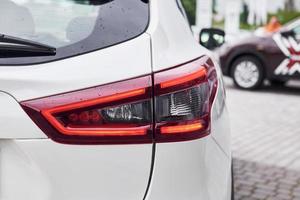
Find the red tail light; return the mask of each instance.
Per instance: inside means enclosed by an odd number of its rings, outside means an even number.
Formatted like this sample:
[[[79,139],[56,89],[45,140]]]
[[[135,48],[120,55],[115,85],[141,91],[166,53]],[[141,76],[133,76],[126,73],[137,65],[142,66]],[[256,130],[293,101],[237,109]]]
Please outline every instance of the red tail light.
[[[151,76],[147,76],[134,79],[87,89],[59,95],[28,101],[22,103],[23,107],[35,122],[49,137],[58,142],[76,144],[91,144],[132,143],[153,142],[152,125],[152,112],[151,85],[152,83]]]
[[[217,77],[212,63],[207,57],[203,57],[194,61],[181,66],[159,72],[152,75],[111,84],[44,98],[23,102],[21,103],[24,109],[34,121],[49,137],[58,142],[73,144],[120,144],[135,143],[166,142],[187,140],[199,138],[208,135],[210,130],[210,115],[211,105],[214,98],[217,85]],[[151,87],[153,81],[155,86]]]
[[[154,74],[154,80],[155,88],[154,92],[155,98],[155,138],[157,142],[165,142],[189,140],[203,137],[209,134],[210,130],[210,113],[212,102],[214,98],[217,87],[217,75],[212,62],[206,56],[204,58],[167,70]]]

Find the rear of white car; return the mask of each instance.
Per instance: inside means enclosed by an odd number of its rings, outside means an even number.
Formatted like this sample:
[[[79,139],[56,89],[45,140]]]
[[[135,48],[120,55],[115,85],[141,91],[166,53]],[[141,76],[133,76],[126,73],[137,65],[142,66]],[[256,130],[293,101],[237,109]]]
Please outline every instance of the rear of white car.
[[[17,55],[11,48],[9,53],[0,47],[0,87],[0,199],[7,200],[29,199],[38,200],[126,199],[130,200],[139,199],[179,199],[227,200],[231,198],[231,160],[228,123],[223,84],[219,67],[206,55],[210,54],[196,43],[186,21],[180,2],[173,0],[153,0],[149,1],[135,0],[113,0],[99,1],[95,0],[31,1],[3,0],[0,4],[0,33],[45,44],[56,48],[55,55],[41,55],[31,52],[24,53],[19,49]]]

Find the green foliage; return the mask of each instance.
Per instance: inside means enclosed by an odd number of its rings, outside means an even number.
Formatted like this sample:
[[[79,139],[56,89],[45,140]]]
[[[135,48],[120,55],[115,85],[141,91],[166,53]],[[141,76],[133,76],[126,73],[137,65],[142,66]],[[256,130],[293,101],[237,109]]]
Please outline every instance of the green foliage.
[[[300,12],[298,11],[292,11],[282,10],[277,13],[267,15],[269,20],[272,16],[277,16],[281,23],[285,24],[296,18],[300,17]],[[191,25],[195,25],[196,4],[196,0],[181,0],[184,7],[186,11],[189,21]],[[249,11],[246,5],[244,5],[241,14],[241,21],[240,28],[250,30],[254,30],[259,27],[254,25],[249,25],[247,22]],[[221,27],[225,26],[223,21],[221,22],[214,22],[214,27]],[[213,12],[216,13],[215,6],[213,7]],[[213,0],[214,4],[215,5],[215,0]]]
[[[255,25],[251,25],[247,23],[242,23],[241,21],[240,25],[240,29],[245,30],[249,30],[253,31],[260,27],[260,26]]]
[[[244,24],[248,23],[247,22],[248,17],[249,15],[249,11],[248,7],[244,2],[243,5],[242,11],[240,15],[240,22]]]
[[[290,21],[300,17],[300,12],[298,11],[292,11],[280,10],[278,13],[274,14],[269,14],[268,18],[270,19],[273,16],[277,16],[279,20],[282,24],[286,24],[286,23],[290,22]]]
[[[225,21],[224,20],[220,21],[213,20],[212,22],[212,26],[213,28],[224,29]]]
[[[276,16],[279,19],[280,23],[284,25],[285,24],[295,19],[300,17],[300,12],[296,11],[292,11],[282,10],[276,13],[268,14],[268,22],[272,16]],[[250,25],[245,21],[243,21],[241,20],[240,28],[242,29],[249,30],[254,30],[261,26],[251,25]]]
[[[186,11],[190,24],[193,25],[195,24],[195,20],[196,6],[196,0],[182,0],[182,3]]]

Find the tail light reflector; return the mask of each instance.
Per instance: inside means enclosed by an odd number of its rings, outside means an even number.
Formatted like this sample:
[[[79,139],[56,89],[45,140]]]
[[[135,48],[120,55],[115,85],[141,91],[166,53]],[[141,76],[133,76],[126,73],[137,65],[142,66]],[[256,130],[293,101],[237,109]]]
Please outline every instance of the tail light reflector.
[[[53,140],[61,143],[78,144],[118,144],[137,143],[168,142],[188,140],[200,138],[209,134],[210,130],[210,113],[212,102],[214,98],[217,86],[217,77],[212,61],[207,57],[203,57],[186,64],[166,70],[155,73],[151,75],[115,83],[82,90],[33,100],[26,101],[21,103],[24,109],[38,126]]]

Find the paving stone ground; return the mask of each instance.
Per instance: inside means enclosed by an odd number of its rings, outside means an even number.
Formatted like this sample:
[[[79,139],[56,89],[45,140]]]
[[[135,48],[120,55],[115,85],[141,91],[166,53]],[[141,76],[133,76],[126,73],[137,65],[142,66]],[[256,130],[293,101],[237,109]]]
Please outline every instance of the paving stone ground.
[[[238,200],[300,200],[300,171],[291,170],[273,165],[266,165],[258,163],[243,160],[239,159],[234,159],[235,183],[235,199]]]
[[[235,88],[231,80],[225,77],[227,92],[227,102],[231,118],[232,136],[232,145],[234,161],[235,177],[236,200],[300,200],[300,83],[296,82],[292,83],[285,87],[274,87],[267,85],[258,91],[243,91]]]

